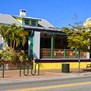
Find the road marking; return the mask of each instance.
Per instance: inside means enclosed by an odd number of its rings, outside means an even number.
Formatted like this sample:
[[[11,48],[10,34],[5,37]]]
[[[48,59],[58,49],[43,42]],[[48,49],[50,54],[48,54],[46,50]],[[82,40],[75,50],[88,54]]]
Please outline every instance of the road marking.
[[[60,88],[69,87],[73,86],[77,86],[82,85],[91,84],[91,82],[82,82],[78,83],[66,84],[59,85],[47,86],[40,87],[30,88],[19,89],[13,90],[7,90],[10,91],[29,91],[42,90],[47,89]]]

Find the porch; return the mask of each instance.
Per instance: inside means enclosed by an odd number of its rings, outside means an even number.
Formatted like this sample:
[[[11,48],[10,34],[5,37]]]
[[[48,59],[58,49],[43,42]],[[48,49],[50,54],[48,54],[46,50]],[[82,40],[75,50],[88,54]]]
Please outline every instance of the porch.
[[[69,59],[78,58],[79,56],[78,50],[76,49],[73,50],[68,47],[67,36],[62,34],[58,34],[48,33],[41,33],[40,38],[40,59],[48,58],[49,59],[50,58],[55,59],[56,58],[57,59],[64,58],[68,59],[69,57]],[[87,58],[87,52],[85,52],[81,51],[80,54],[80,58],[85,59]]]
[[[60,58],[73,59],[78,58],[79,55],[77,50],[65,49],[54,49],[52,54],[51,49],[47,48],[41,48],[40,52],[41,54],[40,55],[41,59],[46,58],[56,58],[60,59]],[[80,58],[85,59],[86,59],[87,53],[82,51],[81,50],[80,57]]]

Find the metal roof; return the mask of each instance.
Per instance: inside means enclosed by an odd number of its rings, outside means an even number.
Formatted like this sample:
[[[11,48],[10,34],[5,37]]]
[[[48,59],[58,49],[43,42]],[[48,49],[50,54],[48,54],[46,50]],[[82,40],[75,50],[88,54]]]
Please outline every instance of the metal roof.
[[[38,20],[38,24],[42,27],[44,28],[57,29],[56,27],[55,27],[50,23],[46,20],[44,19],[31,17],[23,16],[24,17],[20,16],[22,17],[18,16],[13,16],[16,17],[22,18],[31,19]]]
[[[52,29],[58,29],[55,27],[50,23],[46,20],[44,19],[40,19],[42,20],[38,22],[42,27]]]
[[[14,18],[10,15],[6,14],[0,14],[0,24],[9,24],[7,25],[11,24],[15,24],[21,26],[21,23]]]
[[[14,23],[15,24],[23,27],[23,28],[31,30],[31,29],[40,31],[44,31],[48,32],[52,31],[56,32],[60,32],[62,30],[55,28],[57,27],[55,27],[50,23],[46,20],[44,19],[35,18],[31,17],[23,17],[26,18],[34,19],[38,20],[38,24],[39,26],[38,27],[34,26],[29,25],[31,26],[23,25],[19,22],[19,21],[14,18],[15,17],[19,17],[17,16],[13,16],[6,14],[0,14],[0,24],[5,24],[9,25]],[[21,18],[24,18],[22,17],[18,16]]]
[[[36,20],[42,20],[39,18],[31,17],[25,16],[21,16],[13,15],[13,17],[22,18],[24,18]]]

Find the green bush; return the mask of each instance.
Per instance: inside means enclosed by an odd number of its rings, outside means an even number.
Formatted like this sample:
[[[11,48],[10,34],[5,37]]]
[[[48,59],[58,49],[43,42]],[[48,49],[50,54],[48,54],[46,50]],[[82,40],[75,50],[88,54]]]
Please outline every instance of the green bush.
[[[27,56],[23,50],[22,50],[19,52],[17,52],[11,49],[6,49],[8,50],[3,50],[1,54],[0,52],[0,61],[12,62],[17,61],[18,62],[22,62],[30,60],[28,56]]]
[[[29,58],[22,49],[21,51],[17,53],[17,60],[21,62],[26,61],[30,60],[29,59]]]
[[[7,50],[3,51],[0,55],[1,62],[2,61],[11,61],[11,62],[16,60],[16,56],[14,52],[11,50]]]

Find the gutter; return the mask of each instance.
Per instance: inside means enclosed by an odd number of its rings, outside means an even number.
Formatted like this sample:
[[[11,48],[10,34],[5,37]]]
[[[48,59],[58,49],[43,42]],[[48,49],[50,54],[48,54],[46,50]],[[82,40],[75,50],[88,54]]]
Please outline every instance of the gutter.
[[[37,27],[27,26],[20,26],[29,32],[32,30],[40,32],[48,32],[53,33],[67,35],[60,30],[61,29],[53,29],[41,27]]]

